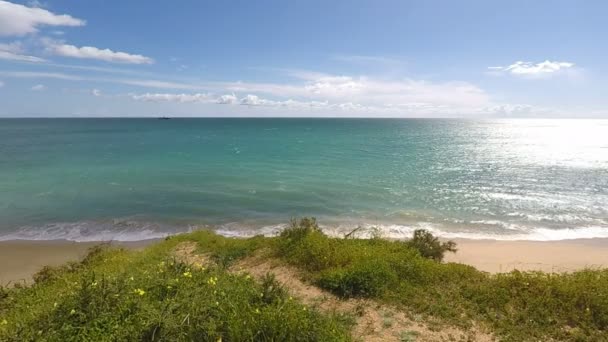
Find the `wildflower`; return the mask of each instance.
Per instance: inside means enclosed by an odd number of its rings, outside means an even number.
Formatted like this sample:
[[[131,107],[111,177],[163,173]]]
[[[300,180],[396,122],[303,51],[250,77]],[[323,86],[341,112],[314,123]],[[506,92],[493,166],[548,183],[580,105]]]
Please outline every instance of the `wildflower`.
[[[260,311],[257,307],[255,311],[257,314],[260,314]]]
[[[143,289],[139,289],[139,288],[134,291],[134,292],[139,295],[141,296],[145,295],[145,291]]]
[[[131,281],[134,281],[134,277],[132,275],[130,278]]]
[[[293,299],[294,298],[290,296],[288,299],[290,300],[288,301],[292,301]]]
[[[70,315],[72,315],[76,314],[76,310],[74,309],[73,308],[70,312]]]
[[[249,280],[251,277],[248,273],[245,277],[245,279]]]
[[[3,319],[0,323],[0,325],[7,325],[8,323],[9,322],[5,319]]]
[[[93,287],[97,286],[98,283],[96,281],[91,284]]]
[[[207,282],[208,284],[213,286],[217,284],[217,282],[218,278],[216,277],[210,277]]]
[[[216,342],[222,342],[222,337],[219,337]]]
[[[54,302],[53,307],[57,307],[58,303],[56,302]]]
[[[169,285],[168,284],[167,289],[171,290],[169,289],[172,289],[172,287],[173,286]]]
[[[215,302],[216,306],[219,306],[219,302],[217,301]]]
[[[186,272],[185,273],[184,271],[183,276],[188,278],[192,278],[192,273],[188,271]]]

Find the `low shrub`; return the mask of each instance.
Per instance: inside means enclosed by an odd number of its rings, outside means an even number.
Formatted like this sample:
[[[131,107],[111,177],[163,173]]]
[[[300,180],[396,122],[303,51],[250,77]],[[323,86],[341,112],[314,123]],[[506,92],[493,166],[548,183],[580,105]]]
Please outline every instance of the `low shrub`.
[[[442,242],[436,237],[426,230],[422,229],[418,229],[414,231],[413,238],[406,242],[407,245],[419,251],[422,256],[437,261],[442,261],[446,252],[450,252],[454,253],[457,252],[456,243],[452,241]]]

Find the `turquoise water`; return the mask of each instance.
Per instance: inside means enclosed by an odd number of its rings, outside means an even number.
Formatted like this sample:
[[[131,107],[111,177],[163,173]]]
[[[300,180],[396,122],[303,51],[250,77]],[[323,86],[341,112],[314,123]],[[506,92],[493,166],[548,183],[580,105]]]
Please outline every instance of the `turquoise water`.
[[[315,215],[330,233],[338,234],[359,226],[378,226],[387,237],[408,237],[413,229],[423,227],[447,237],[553,240],[583,237],[608,237],[608,120],[489,120],[485,121],[388,119],[56,119],[0,119],[0,238],[93,240],[104,239],[133,240],[156,237],[205,225],[229,235],[273,234],[292,216]]]

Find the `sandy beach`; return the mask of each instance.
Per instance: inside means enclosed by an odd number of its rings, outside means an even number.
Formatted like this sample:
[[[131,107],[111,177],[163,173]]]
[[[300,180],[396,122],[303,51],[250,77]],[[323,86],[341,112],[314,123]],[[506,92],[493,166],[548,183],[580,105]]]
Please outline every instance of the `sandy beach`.
[[[37,241],[15,240],[13,241],[0,241],[0,285],[5,285],[20,282],[30,283],[32,280],[32,275],[45,266],[58,266],[70,261],[79,261],[85,256],[90,248],[104,242],[75,242],[63,240],[45,241]],[[147,240],[145,241],[112,243],[118,246],[135,249],[143,247],[156,240]]]
[[[527,241],[463,240],[455,240],[458,244],[458,253],[447,255],[446,261],[462,263],[474,266],[480,270],[492,273],[507,272],[517,269],[522,271],[537,270],[548,272],[563,272],[579,270],[586,268],[600,268],[608,266],[608,239],[586,239],[545,242]],[[39,241],[20,241],[0,241],[0,284],[19,282],[29,283],[33,274],[46,265],[57,266],[69,261],[78,261],[86,255],[88,249],[101,242]],[[119,243],[118,245],[129,248],[141,248],[153,241],[139,241],[141,242]]]
[[[462,263],[474,266],[480,270],[492,273],[507,272],[514,270],[529,271],[562,272],[574,271],[586,268],[599,268],[608,267],[608,239],[583,239],[552,241],[507,241],[485,240],[466,240],[462,239],[454,240],[458,245],[458,253],[446,255],[446,261]]]

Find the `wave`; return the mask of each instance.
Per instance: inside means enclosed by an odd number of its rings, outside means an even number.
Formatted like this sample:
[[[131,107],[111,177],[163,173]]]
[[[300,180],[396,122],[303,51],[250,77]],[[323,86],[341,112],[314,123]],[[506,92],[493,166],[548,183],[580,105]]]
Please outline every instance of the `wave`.
[[[103,241],[137,241],[163,238],[172,235],[190,232],[199,229],[210,229],[221,235],[229,237],[249,237],[257,235],[270,236],[276,236],[289,225],[285,224],[256,225],[249,223],[229,223],[217,226],[213,228],[196,226],[173,226],[156,223],[116,220],[109,222],[95,222],[91,221],[68,223],[58,223],[35,226],[22,227],[16,231],[0,235],[0,241],[15,240],[64,240],[80,242]],[[355,234],[356,238],[369,238],[373,236],[379,236],[390,239],[405,239],[410,238],[416,229],[425,229],[442,238],[453,239],[493,240],[510,241],[524,240],[529,241],[554,241],[578,239],[608,238],[608,226],[583,226],[575,228],[524,227],[500,221],[488,220],[486,221],[476,221],[477,227],[464,224],[455,226],[446,225],[428,222],[420,222],[412,224],[378,224],[368,223],[356,225],[352,224],[321,225],[321,229],[329,236],[342,237],[358,228]],[[489,229],[480,229],[479,224]]]
[[[40,226],[27,226],[19,228],[17,231],[0,235],[0,241],[15,240],[65,240],[79,242],[104,241],[119,241],[123,242],[138,241],[163,238],[167,236],[190,231],[194,229],[193,227],[182,228],[170,227],[156,223],[152,223],[132,221],[113,220],[109,222],[96,222],[90,221],[67,223],[57,223],[47,224]]]

